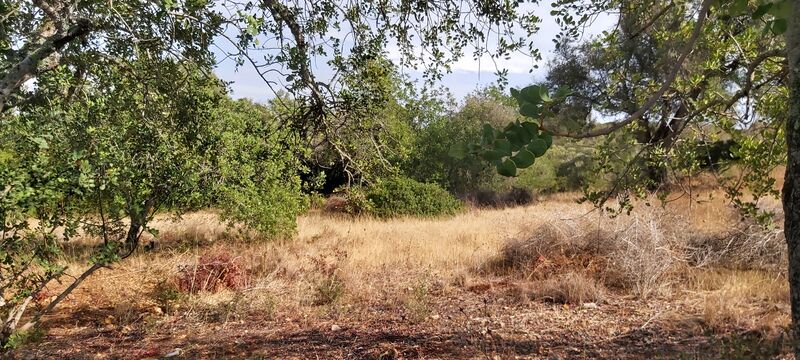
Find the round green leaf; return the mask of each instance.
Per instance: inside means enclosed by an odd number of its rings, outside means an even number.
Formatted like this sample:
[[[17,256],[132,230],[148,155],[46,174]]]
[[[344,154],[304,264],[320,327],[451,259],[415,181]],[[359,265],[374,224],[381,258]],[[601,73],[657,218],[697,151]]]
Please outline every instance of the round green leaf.
[[[505,136],[509,141],[511,146],[511,150],[517,151],[527,144],[526,143],[517,131],[510,130],[505,132]]]
[[[512,177],[516,176],[517,168],[515,163],[511,159],[507,159],[501,163],[497,165],[498,174],[503,176]]]
[[[546,148],[549,149],[552,145],[553,141],[552,134],[545,132],[543,132],[540,137],[544,140],[546,144]]]
[[[492,150],[483,150],[480,155],[483,159],[490,162],[502,159],[503,155],[500,151]]]
[[[508,140],[504,139],[498,139],[493,143],[495,150],[506,156],[510,156],[512,151],[512,146],[510,142]]]
[[[537,157],[544,155],[548,148],[547,144],[545,140],[541,138],[535,138],[527,147],[527,149],[531,152]]]
[[[521,125],[526,132],[530,137],[532,139],[537,138],[539,133],[539,128],[538,124],[528,121],[524,121]]]
[[[520,108],[519,113],[524,116],[532,118],[538,118],[541,113],[541,110],[539,106],[535,104],[531,103],[525,103],[520,106]]]
[[[527,102],[535,104],[540,104],[542,101],[541,94],[541,90],[539,86],[533,85],[522,89],[520,94],[522,99]]]
[[[521,149],[517,154],[512,157],[512,159],[518,168],[526,168],[532,165],[535,161],[536,156],[530,151],[526,149]]]
[[[539,87],[539,92],[540,90],[539,96],[542,102],[551,102],[552,100],[549,95],[548,92],[548,91],[544,86],[540,86],[542,87]]]

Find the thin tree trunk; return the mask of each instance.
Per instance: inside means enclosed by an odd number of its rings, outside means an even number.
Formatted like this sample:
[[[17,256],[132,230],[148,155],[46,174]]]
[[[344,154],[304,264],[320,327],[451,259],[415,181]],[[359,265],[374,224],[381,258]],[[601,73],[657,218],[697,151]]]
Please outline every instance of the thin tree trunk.
[[[800,1],[795,1],[792,13],[787,19],[789,23],[786,35],[789,75],[789,112],[786,124],[786,135],[788,155],[783,192],[783,204],[785,216],[784,232],[788,248],[789,264],[789,279],[791,302],[793,342],[795,357],[800,360],[800,285],[800,223]]]

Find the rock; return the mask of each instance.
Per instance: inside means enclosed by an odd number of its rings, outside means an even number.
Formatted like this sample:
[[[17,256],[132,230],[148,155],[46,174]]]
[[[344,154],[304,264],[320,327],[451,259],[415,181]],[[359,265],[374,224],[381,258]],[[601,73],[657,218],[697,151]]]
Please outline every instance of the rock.
[[[583,308],[588,309],[597,309],[598,307],[597,303],[591,302],[587,302],[589,303],[583,303],[582,306]]]
[[[336,332],[340,331],[342,330],[341,326],[335,324],[331,326],[331,331]]]
[[[434,320],[436,320],[440,319],[440,315],[436,314],[434,316],[433,314],[430,318]]]
[[[175,348],[174,350],[164,355],[164,358],[170,358],[174,357],[179,356],[183,353],[183,350],[180,348]]]

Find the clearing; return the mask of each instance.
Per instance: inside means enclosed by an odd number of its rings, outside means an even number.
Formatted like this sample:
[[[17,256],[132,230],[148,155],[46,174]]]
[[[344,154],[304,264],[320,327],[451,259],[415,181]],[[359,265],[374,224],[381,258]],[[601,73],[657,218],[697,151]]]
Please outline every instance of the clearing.
[[[502,209],[473,209],[448,219],[355,219],[314,211],[300,218],[298,234],[294,239],[269,242],[244,241],[247,235],[221,225],[213,212],[194,213],[177,220],[158,219],[159,237],[134,256],[111,269],[103,269],[75,291],[44,323],[44,334],[34,334],[14,355],[19,358],[126,359],[159,358],[169,354],[176,358],[301,358],[305,359],[480,358],[775,358],[789,353],[784,329],[790,321],[783,238],[779,230],[766,230],[741,222],[719,197],[698,204],[675,200],[665,209],[640,203],[632,214],[611,218],[574,201],[575,196],[559,194],[531,206]],[[92,240],[70,243],[73,274],[85,267]]]

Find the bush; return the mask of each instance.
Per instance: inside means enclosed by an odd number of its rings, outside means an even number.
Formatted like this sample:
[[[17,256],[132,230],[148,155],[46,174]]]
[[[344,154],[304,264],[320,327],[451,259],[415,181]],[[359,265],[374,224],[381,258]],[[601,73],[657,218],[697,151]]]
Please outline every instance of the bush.
[[[211,249],[200,256],[196,264],[182,268],[175,281],[177,288],[181,291],[186,293],[211,292],[217,292],[224,289],[237,290],[243,289],[247,285],[248,277],[246,271],[240,262],[239,258],[233,256],[224,249]]]
[[[472,195],[467,198],[473,205],[479,208],[500,208],[527,205],[532,204],[535,200],[531,191],[525,188],[513,187],[504,193],[499,193],[495,190],[487,189],[478,190]]]
[[[690,251],[686,245],[692,231],[687,231],[688,224],[677,215],[664,211],[653,209],[634,213],[625,217],[619,217],[601,225],[585,220],[554,221],[534,229],[529,237],[511,240],[502,248],[498,257],[487,264],[486,270],[498,274],[509,274],[532,280],[546,280],[568,272],[573,272],[592,277],[607,287],[624,290],[640,298],[646,298],[660,293],[682,270]]]
[[[431,183],[421,183],[411,179],[402,177],[393,177],[379,182],[366,190],[366,198],[369,204],[368,212],[373,215],[384,218],[396,216],[420,216],[427,217],[447,215],[453,215],[461,209],[461,202],[439,186]]]
[[[588,302],[602,302],[606,296],[606,289],[593,278],[578,272],[569,272],[564,274],[560,274],[535,284],[530,297],[547,302],[578,305]]]

